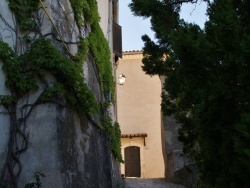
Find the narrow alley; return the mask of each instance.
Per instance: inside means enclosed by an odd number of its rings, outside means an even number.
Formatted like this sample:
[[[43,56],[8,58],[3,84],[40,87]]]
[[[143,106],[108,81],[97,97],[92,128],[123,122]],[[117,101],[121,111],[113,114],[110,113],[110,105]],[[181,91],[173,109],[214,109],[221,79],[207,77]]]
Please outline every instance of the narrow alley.
[[[166,179],[160,178],[145,179],[137,178],[126,178],[125,181],[126,188],[185,188],[184,186],[175,184],[174,183],[170,183],[165,180]]]

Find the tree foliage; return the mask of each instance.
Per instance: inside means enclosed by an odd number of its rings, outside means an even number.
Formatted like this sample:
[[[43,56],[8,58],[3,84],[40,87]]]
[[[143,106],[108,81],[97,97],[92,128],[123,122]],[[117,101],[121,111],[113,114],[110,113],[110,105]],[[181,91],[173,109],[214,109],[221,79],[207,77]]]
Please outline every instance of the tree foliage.
[[[150,18],[157,42],[154,42],[146,35],[142,37],[145,44],[144,48],[143,69],[146,73],[152,75],[157,74],[166,76],[166,80],[164,88],[165,92],[162,97],[162,105],[164,113],[169,114],[174,113],[176,118],[181,125],[179,132],[179,140],[183,142],[184,146],[184,151],[192,156],[197,162],[200,168],[203,182],[213,187],[249,187],[249,183],[247,179],[250,173],[249,163],[250,159],[250,82],[250,2],[243,0],[221,0],[207,1],[208,8],[207,9],[208,20],[205,24],[204,30],[195,24],[188,23],[179,18],[180,7],[184,1],[172,0],[158,1],[160,0],[133,0],[129,6],[136,15]],[[197,3],[197,1],[187,1],[190,3]]]

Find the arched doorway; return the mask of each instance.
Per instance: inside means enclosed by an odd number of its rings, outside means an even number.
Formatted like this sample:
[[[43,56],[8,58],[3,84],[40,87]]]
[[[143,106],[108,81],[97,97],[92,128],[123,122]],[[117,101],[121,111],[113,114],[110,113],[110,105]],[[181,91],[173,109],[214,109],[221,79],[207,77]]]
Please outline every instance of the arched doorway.
[[[140,158],[140,147],[135,146],[125,147],[125,177],[140,177],[141,175]]]

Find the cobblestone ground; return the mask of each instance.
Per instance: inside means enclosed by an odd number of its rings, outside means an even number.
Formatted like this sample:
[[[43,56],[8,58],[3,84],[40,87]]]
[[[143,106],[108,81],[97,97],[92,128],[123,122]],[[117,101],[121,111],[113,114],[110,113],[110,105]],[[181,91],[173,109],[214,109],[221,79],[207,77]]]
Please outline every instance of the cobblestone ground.
[[[171,183],[168,182],[164,179],[157,178],[155,179],[150,179],[132,178],[126,178],[125,180],[125,184],[126,188],[185,188],[184,186]]]

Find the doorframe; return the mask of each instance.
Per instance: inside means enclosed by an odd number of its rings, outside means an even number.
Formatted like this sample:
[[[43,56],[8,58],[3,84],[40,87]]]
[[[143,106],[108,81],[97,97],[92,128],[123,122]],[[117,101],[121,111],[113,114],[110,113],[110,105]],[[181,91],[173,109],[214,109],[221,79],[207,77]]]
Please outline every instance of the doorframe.
[[[125,161],[125,149],[126,147],[135,146],[140,148],[140,164],[141,176],[139,177],[144,178],[145,178],[145,171],[144,156],[144,146],[141,144],[134,142],[129,142],[131,143],[122,144],[121,149],[122,157]],[[125,164],[123,163],[121,163],[121,174],[124,174],[125,176]]]

